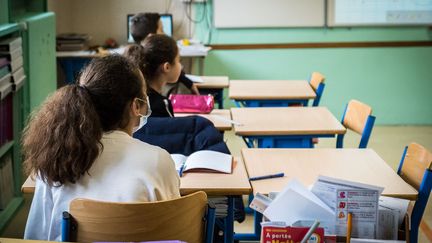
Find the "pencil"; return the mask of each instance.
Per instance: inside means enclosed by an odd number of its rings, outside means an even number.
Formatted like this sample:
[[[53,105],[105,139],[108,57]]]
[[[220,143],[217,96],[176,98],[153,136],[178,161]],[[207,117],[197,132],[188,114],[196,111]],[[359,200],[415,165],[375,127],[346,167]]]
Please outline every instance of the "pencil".
[[[303,238],[300,243],[306,243],[315,231],[318,226],[319,226],[320,222],[317,220],[315,220],[313,224],[309,229],[305,236]]]
[[[282,172],[283,173],[279,173],[267,175],[254,177],[250,177],[249,180],[251,181],[260,180],[269,179],[273,178],[284,177],[284,173]]]
[[[348,213],[347,218],[347,230],[346,239],[346,243],[350,243],[351,234],[352,228],[352,213]]]

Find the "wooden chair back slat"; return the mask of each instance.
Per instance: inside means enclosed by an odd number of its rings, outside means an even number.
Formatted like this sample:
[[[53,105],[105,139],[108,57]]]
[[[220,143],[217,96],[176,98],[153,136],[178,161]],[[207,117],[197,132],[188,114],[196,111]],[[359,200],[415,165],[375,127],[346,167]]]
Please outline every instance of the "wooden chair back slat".
[[[318,72],[313,72],[311,76],[310,83],[311,87],[316,91],[318,88],[319,84],[324,82],[325,80],[325,79],[324,75]]]
[[[177,199],[155,202],[133,203],[120,203],[104,202],[85,199],[75,199],[70,204],[70,213],[77,222],[77,229],[76,236],[78,242],[115,241],[120,242],[133,242],[160,240],[179,240],[187,242],[204,242],[204,219],[207,206],[207,195],[203,192],[197,192]]]
[[[355,100],[351,100],[348,104],[343,122],[343,125],[347,128],[352,130],[359,134],[362,134],[368,118],[372,113],[372,108],[369,106],[359,101]]]
[[[426,169],[432,170],[432,153],[420,145],[415,143],[411,143],[408,147],[404,159],[400,175],[405,181],[418,190],[419,190],[423,177]]]

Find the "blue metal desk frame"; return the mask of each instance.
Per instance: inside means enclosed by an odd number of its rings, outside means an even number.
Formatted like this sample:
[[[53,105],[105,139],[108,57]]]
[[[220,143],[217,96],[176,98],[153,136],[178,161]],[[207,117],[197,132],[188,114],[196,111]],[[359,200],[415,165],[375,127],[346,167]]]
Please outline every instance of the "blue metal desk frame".
[[[308,106],[308,99],[304,99],[306,100],[250,100],[244,101],[236,100],[234,101],[237,107],[286,107],[292,105]]]
[[[235,103],[237,107],[285,107],[293,105],[308,106],[309,99],[284,99],[280,100],[235,100]],[[318,106],[323,93],[325,87],[325,83],[320,83],[316,91],[315,90],[316,95],[315,99],[313,99],[312,107]]]

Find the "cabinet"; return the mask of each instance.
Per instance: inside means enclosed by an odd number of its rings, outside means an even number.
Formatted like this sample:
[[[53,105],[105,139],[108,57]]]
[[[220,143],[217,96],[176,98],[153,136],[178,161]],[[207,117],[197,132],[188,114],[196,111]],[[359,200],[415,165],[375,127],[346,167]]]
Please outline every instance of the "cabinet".
[[[56,88],[55,30],[55,15],[46,11],[47,7],[46,0],[0,0],[0,39],[11,37],[22,37],[22,47],[23,65],[26,77],[23,86],[16,90],[0,101],[0,130],[7,139],[0,139],[0,234],[19,208],[23,201],[20,189],[23,182],[22,154],[20,146],[21,134],[28,116],[32,110],[39,106],[49,93],[53,92]]]

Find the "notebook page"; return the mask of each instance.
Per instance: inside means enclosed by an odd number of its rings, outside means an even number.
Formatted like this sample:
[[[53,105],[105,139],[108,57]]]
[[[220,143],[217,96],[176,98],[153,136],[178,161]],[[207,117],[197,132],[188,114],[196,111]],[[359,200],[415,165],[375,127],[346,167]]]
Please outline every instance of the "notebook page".
[[[224,153],[206,150],[202,150],[194,153],[189,156],[186,161],[184,171],[195,169],[208,169],[226,173],[232,173],[232,156]]]

